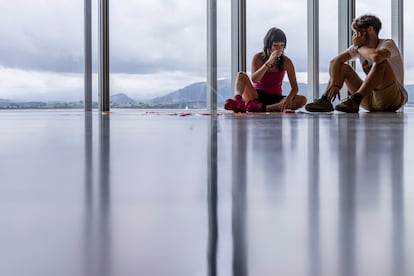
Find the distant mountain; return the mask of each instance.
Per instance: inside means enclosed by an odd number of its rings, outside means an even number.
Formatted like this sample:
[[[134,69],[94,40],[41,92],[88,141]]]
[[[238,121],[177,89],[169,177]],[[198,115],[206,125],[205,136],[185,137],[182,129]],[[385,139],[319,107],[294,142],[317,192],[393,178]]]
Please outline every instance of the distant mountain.
[[[206,82],[197,82],[162,96],[147,100],[134,100],[124,93],[112,94],[110,99],[111,107],[122,108],[202,108],[206,108],[207,104],[207,86]],[[41,102],[4,99],[0,99],[0,109],[43,108],[83,108],[83,101],[77,101],[69,102],[65,101],[55,102]],[[223,107],[225,99],[233,97],[231,89],[231,79],[218,80],[217,86],[217,103],[218,107]],[[414,104],[414,85],[405,85],[409,95],[409,99],[408,103]],[[299,89],[299,94],[303,95],[307,97],[308,87],[307,83],[298,83]],[[283,95],[289,93],[290,87],[289,82],[283,82]],[[326,84],[322,84],[318,87],[321,95],[324,91]],[[93,103],[94,108],[97,108],[98,102]],[[313,100],[308,98],[308,101]]]
[[[136,102],[136,101],[125,94],[123,93],[119,93],[117,94],[111,95],[110,100],[111,104],[132,104]]]
[[[192,105],[190,104],[206,105],[207,97],[207,86],[206,82],[197,82],[199,83],[194,83],[182,88],[167,94],[163,96],[157,97],[151,100],[146,102],[152,104],[181,103]],[[224,104],[225,100],[232,97],[233,93],[231,90],[231,79],[224,79],[218,80],[217,87],[218,92],[217,95],[217,102],[219,106]],[[307,95],[307,84],[303,83],[299,83],[299,94],[303,95]],[[287,82],[283,82],[283,86],[282,88],[285,94],[290,90],[290,84]],[[323,86],[325,85],[321,85],[321,90]]]
[[[183,103],[191,105],[196,103],[200,104],[204,103],[204,106],[207,100],[207,86],[206,82],[197,82],[180,89],[167,94],[163,96],[157,97],[146,102],[153,104],[176,103]],[[232,96],[230,79],[225,79],[223,80],[218,80],[217,85],[217,98],[218,104],[224,104],[224,100]]]
[[[205,106],[207,99],[207,87],[206,82],[197,82],[189,85],[181,89],[174,91],[163,96],[157,97],[146,102],[153,104],[164,104],[168,103],[181,104],[185,104],[189,105],[196,104],[199,106]],[[230,79],[225,79],[221,80],[218,80],[218,87],[217,102],[219,106],[223,106],[225,99],[232,97],[233,93],[231,90],[231,83]],[[300,95],[308,96],[308,84],[304,83],[298,83]],[[405,85],[409,95],[409,103],[414,103],[414,85]],[[282,87],[284,96],[288,93],[290,89],[290,85],[288,81],[284,81]],[[319,93],[322,94],[326,88],[326,84],[320,84],[319,89]]]

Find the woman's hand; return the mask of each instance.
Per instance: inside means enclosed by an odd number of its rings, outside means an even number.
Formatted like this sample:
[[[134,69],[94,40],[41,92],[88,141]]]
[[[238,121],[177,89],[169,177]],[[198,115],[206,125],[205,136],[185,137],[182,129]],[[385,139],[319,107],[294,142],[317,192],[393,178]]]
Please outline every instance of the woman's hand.
[[[274,64],[275,64],[277,59],[283,54],[283,50],[276,50],[271,53],[269,58],[267,62],[266,63],[268,67],[270,67]]]
[[[291,109],[292,107],[292,105],[294,97],[295,96],[289,95],[282,99],[282,101],[280,103],[280,111],[283,112],[284,112],[285,109]]]

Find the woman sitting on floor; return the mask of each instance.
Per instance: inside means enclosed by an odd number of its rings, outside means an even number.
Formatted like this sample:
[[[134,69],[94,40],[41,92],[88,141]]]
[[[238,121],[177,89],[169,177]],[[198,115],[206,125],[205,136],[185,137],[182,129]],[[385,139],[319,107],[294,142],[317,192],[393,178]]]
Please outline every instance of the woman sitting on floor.
[[[283,31],[277,28],[271,28],[267,33],[264,39],[264,44],[263,51],[254,55],[252,62],[252,83],[245,72],[239,72],[235,84],[235,96],[231,99],[227,99],[223,108],[237,112],[261,112],[272,111],[279,112],[287,110],[295,110],[304,106],[307,102],[306,97],[298,94],[298,86],[294,66],[290,58],[284,54],[287,40]],[[284,77],[286,71],[292,88],[287,96],[282,96],[282,84]]]

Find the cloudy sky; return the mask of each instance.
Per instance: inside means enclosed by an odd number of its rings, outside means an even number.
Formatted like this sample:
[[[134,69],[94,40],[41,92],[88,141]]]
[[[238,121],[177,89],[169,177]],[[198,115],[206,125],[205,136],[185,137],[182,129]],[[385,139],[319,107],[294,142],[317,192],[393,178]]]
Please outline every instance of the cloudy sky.
[[[187,0],[110,0],[110,18],[111,94],[123,92],[136,99],[147,98],[165,94],[197,81],[206,81],[206,0],[191,1],[191,6]],[[83,0],[0,0],[0,35],[2,39],[0,46],[0,99],[63,100],[83,100]],[[287,53],[294,61],[299,80],[306,83],[307,57],[307,33],[306,10],[307,0],[276,1],[272,0],[247,0],[247,50],[248,72],[252,55],[261,50],[264,35],[269,28],[275,26],[284,30],[288,38]],[[320,0],[320,59],[321,81],[326,81],[326,71],[330,58],[337,54],[337,1],[329,0]],[[230,16],[231,0],[219,0],[218,5],[218,78],[226,78],[230,77]],[[377,15],[383,20],[383,28],[379,36],[389,37],[391,33],[391,0],[357,0],[357,15],[370,12]],[[414,1],[405,1],[405,43],[404,48],[407,84],[414,84],[414,49],[406,45],[411,45],[414,29],[414,22],[408,19],[408,12],[414,9]],[[92,0],[93,10],[93,22],[94,98],[97,98],[97,42],[98,0]]]

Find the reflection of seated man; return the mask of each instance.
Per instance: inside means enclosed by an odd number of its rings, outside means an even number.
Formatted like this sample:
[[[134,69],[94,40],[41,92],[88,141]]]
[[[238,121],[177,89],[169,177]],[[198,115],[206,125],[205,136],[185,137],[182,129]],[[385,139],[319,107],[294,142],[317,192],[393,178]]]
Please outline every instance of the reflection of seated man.
[[[403,86],[404,71],[402,58],[398,48],[392,39],[379,39],[378,34],[381,28],[381,22],[376,16],[370,15],[363,15],[353,21],[352,25],[353,33],[353,45],[332,60],[329,69],[330,79],[325,92],[322,97],[305,106],[306,110],[312,112],[326,112],[333,111],[333,107],[331,102],[335,99],[344,83],[345,83],[351,95],[347,100],[337,105],[335,109],[339,111],[354,113],[358,112],[360,103],[364,109],[371,111],[389,111],[394,112],[407,102],[408,95]],[[366,78],[363,82],[355,71],[346,62],[358,58],[366,74]]]

